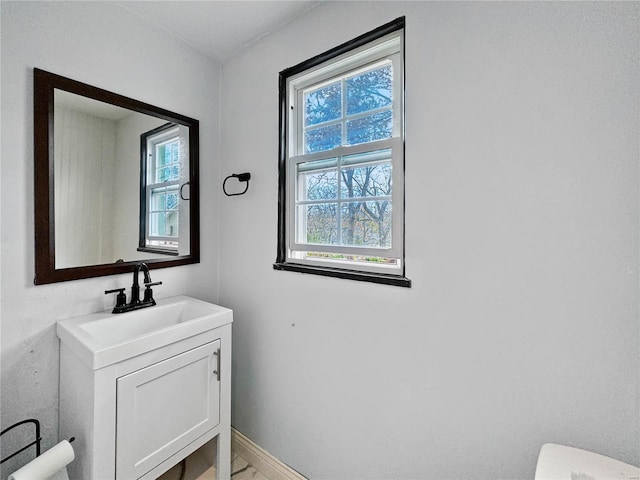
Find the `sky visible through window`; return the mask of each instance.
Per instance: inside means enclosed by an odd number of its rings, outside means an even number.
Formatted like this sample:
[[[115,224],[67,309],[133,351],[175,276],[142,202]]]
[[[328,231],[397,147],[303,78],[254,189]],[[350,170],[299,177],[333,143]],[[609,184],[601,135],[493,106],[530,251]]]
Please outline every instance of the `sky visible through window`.
[[[392,137],[393,117],[392,107],[393,103],[392,93],[393,79],[392,65],[388,63],[383,66],[370,69],[309,91],[304,93],[304,153],[310,153],[324,151],[343,145],[354,145]]]

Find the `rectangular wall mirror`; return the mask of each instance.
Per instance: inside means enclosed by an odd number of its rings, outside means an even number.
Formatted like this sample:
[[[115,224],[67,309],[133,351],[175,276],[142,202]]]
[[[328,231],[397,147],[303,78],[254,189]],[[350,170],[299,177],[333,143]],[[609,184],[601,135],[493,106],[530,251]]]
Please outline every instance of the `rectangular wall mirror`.
[[[34,69],[35,265],[35,284],[41,284],[128,272],[137,263],[143,261],[152,269],[199,262],[198,154],[199,125],[197,120],[148,104],[39,69]]]

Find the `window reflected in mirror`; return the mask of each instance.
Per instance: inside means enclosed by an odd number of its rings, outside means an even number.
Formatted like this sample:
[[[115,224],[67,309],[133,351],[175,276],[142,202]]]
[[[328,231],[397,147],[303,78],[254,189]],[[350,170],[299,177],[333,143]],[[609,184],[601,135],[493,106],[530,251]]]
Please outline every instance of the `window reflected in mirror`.
[[[188,184],[188,144],[185,140],[185,130],[178,125],[169,123],[144,133],[140,136],[141,152],[140,178],[141,182],[140,193],[140,207],[139,251],[172,255],[177,255],[181,245],[188,245],[188,230],[183,226],[185,211],[188,207],[188,198],[181,195]]]

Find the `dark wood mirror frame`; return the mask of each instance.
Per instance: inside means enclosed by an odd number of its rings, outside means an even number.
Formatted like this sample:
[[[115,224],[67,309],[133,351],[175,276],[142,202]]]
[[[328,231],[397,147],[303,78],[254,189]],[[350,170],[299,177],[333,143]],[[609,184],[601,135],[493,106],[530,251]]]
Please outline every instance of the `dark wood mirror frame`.
[[[194,119],[102,89],[35,68],[34,69],[34,172],[35,218],[35,274],[34,281],[35,285],[132,272],[136,264],[143,260],[152,269],[199,263],[199,121]],[[189,204],[190,246],[189,255],[174,256],[169,259],[156,258],[108,264],[91,265],[56,269],[55,263],[54,168],[54,89],[62,90],[185,126],[189,128],[189,169],[190,195]]]

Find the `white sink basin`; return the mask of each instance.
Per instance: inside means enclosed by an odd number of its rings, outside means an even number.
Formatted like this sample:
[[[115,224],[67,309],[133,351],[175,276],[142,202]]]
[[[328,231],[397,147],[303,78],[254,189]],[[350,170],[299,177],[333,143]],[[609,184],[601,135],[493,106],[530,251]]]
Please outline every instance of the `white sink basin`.
[[[223,307],[186,296],[178,296],[157,300],[156,306],[120,314],[112,314],[110,310],[57,322],[57,336],[66,344],[89,366],[94,370],[219,327],[232,321],[232,310]]]

